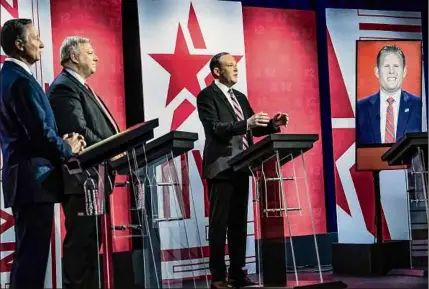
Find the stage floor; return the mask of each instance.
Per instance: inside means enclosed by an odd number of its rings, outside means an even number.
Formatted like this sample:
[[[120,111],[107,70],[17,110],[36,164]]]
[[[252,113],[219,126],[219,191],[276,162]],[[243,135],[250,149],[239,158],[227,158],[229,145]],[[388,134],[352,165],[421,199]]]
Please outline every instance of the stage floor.
[[[348,285],[347,289],[428,289],[428,277],[391,276],[360,277],[342,276],[335,275],[329,272],[323,273],[324,281],[342,281]],[[311,284],[318,280],[318,274],[312,273],[299,273],[300,281],[301,279],[300,285]],[[197,281],[197,288],[207,288],[206,281]],[[183,284],[185,288],[189,288],[193,287],[193,283]],[[251,279],[255,281],[257,280],[257,275],[250,275]],[[294,280],[294,274],[288,274],[290,280]]]

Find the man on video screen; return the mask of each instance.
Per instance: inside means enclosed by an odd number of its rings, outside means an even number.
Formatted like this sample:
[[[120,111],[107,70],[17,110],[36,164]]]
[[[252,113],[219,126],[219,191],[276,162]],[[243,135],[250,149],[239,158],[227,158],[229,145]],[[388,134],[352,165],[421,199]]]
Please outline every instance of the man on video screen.
[[[357,145],[379,144],[386,143],[394,143],[402,137],[407,132],[421,132],[421,113],[422,107],[421,98],[414,95],[402,89],[402,85],[407,73],[406,62],[406,58],[402,50],[397,45],[385,45],[379,52],[376,59],[376,66],[374,70],[376,76],[379,80],[380,88],[378,92],[362,99],[357,102],[356,113]]]

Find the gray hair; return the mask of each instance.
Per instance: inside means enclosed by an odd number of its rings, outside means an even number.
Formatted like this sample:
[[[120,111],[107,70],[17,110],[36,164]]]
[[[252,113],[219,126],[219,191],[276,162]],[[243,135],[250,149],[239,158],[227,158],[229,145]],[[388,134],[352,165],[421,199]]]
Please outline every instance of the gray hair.
[[[61,46],[60,51],[60,62],[62,66],[63,64],[71,59],[71,55],[74,51],[74,53],[78,53],[78,48],[80,44],[90,43],[89,42],[91,41],[87,38],[85,38],[76,36],[72,36],[64,39]]]

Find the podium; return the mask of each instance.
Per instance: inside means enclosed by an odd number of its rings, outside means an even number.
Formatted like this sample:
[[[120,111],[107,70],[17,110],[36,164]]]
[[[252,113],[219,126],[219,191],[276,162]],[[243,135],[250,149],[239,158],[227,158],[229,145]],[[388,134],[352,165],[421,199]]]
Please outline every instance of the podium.
[[[161,159],[167,155],[173,158],[181,155],[193,149],[194,147],[194,142],[198,140],[198,135],[194,133],[182,131],[172,131],[142,146],[135,149],[135,154],[137,161],[137,166],[142,167]],[[125,174],[129,172],[128,160],[126,156],[120,158],[109,162],[110,168],[120,174]]]
[[[83,151],[75,156],[71,157],[65,165],[70,174],[75,174],[80,173],[94,166],[108,161],[109,159],[153,138],[154,136],[153,130],[159,125],[158,119],[155,119],[137,124],[120,133],[116,134],[93,145],[87,148]]]
[[[345,288],[346,284],[340,281],[324,282],[322,274],[318,248],[315,232],[314,214],[312,208],[304,157],[304,153],[311,149],[318,138],[318,134],[272,134],[267,136],[259,142],[230,159],[228,163],[235,172],[246,172],[251,175],[256,190],[254,202],[256,202],[259,213],[255,213],[255,231],[260,234],[257,249],[257,268],[259,276],[259,285],[265,287],[310,288]],[[302,178],[304,182],[314,241],[314,249],[316,254],[318,270],[318,277],[319,281],[312,284],[299,280],[295,257],[294,246],[290,218],[293,213],[302,215],[303,208],[300,203],[298,194],[298,204],[293,206],[289,205],[284,182],[295,182],[294,186],[298,191],[298,176],[295,162],[298,158],[302,160]],[[296,280],[288,280],[287,276],[288,266],[288,258],[292,258],[293,272]],[[282,167],[287,164],[292,164],[291,176],[283,176]],[[291,256],[287,256],[289,242]],[[285,231],[289,234],[288,241],[285,235]]]
[[[121,174],[126,174],[130,176],[130,184],[133,195],[130,208],[131,224],[118,224],[113,227],[113,232],[131,230],[129,237],[133,240],[133,271],[137,273],[129,279],[134,279],[134,284],[126,284],[138,288],[184,287],[183,280],[190,279],[194,281],[194,286],[187,284],[188,288],[195,288],[197,276],[193,273],[201,270],[201,264],[194,265],[192,260],[199,255],[203,256],[202,239],[204,234],[200,232],[190,183],[188,163],[188,152],[194,149],[194,144],[198,139],[198,134],[184,131],[172,131],[158,138],[134,148],[120,158],[109,161],[109,167]],[[182,259],[187,263],[181,265]],[[166,250],[172,247],[178,249]]]
[[[101,237],[103,253],[103,268],[100,263],[98,269],[99,270],[98,287],[111,288],[114,286],[113,279],[112,254],[113,250],[110,214],[110,204],[106,188],[113,190],[113,184],[108,171],[108,160],[137,146],[143,144],[154,136],[153,130],[159,125],[158,119],[153,119],[133,126],[122,132],[114,135],[85,149],[85,150],[69,159],[64,165],[69,174],[74,176],[78,179],[86,179],[83,184],[85,191],[85,210],[84,214],[87,216],[93,216],[97,227],[99,217],[101,220]],[[101,271],[103,271],[103,282],[102,280]],[[98,232],[97,234],[97,241],[99,239]]]
[[[428,226],[429,220],[428,209],[427,186],[428,132],[420,132],[416,133],[407,133],[382,155],[382,160],[387,161],[389,165],[404,165],[407,167],[406,178],[408,209],[409,243],[409,254],[410,270],[402,273],[408,275],[416,275],[421,276],[427,274],[428,238]],[[397,271],[405,271],[403,270],[394,270]]]

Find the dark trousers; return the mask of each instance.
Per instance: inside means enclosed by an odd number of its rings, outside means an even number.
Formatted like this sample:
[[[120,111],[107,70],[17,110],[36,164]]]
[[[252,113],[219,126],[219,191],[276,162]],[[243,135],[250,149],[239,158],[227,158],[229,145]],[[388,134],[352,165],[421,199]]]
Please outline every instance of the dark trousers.
[[[53,224],[54,204],[33,204],[35,203],[17,206],[12,208],[13,215],[15,220],[15,240],[16,244],[10,279],[10,289],[40,289],[44,288],[44,284],[50,247],[50,243]]]
[[[102,264],[98,265],[99,251],[102,240],[101,237],[101,223],[99,217],[89,216],[82,216],[85,211],[85,195],[68,195],[62,203],[65,219],[66,236],[63,243],[63,288],[68,289],[86,288],[91,289],[99,288],[99,276]],[[103,276],[100,277],[102,282]]]
[[[249,178],[247,175],[233,174],[230,179],[223,180],[219,179],[212,179],[208,180],[210,206],[209,229],[210,263],[210,269],[212,277],[212,281],[221,281],[225,279],[226,268],[225,263],[225,241],[227,237],[230,261],[229,278],[238,279],[244,276],[242,268],[245,266],[246,242],[247,234],[247,216],[249,184]]]

